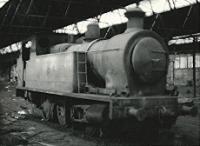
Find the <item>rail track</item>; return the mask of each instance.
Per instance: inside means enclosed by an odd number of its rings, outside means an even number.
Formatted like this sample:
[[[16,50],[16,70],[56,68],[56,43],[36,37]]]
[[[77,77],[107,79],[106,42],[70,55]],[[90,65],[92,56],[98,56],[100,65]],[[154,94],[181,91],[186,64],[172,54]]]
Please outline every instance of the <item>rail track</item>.
[[[181,117],[177,120],[177,124],[170,129],[168,130],[160,130],[158,134],[156,135],[151,135],[151,137],[145,137],[145,133],[144,131],[139,134],[135,133],[134,129],[126,130],[126,132],[121,131],[119,126],[123,124],[122,123],[118,124],[113,122],[113,126],[109,129],[108,128],[109,134],[105,136],[105,135],[101,136],[101,129],[96,125],[79,124],[75,123],[70,126],[69,127],[60,125],[57,123],[50,121],[41,121],[41,119],[37,118],[36,118],[31,115],[27,117],[27,120],[37,121],[38,122],[54,128],[58,130],[61,130],[67,133],[70,132],[74,136],[79,137],[77,138],[82,138],[86,141],[91,141],[95,143],[96,145],[101,146],[136,146],[140,145],[144,146],[149,145],[156,145],[161,146],[159,145],[180,146],[198,146],[199,144],[198,133],[200,132],[196,129],[199,127],[199,121],[198,117],[192,118],[185,117]],[[184,121],[187,119],[186,124]]]

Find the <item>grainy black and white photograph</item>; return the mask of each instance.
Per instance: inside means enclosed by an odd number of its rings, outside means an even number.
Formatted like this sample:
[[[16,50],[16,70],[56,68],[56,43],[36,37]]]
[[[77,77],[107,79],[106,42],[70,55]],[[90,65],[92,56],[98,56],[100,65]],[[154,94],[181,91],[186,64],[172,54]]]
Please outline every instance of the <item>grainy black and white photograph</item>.
[[[0,146],[200,146],[200,0],[0,0]]]

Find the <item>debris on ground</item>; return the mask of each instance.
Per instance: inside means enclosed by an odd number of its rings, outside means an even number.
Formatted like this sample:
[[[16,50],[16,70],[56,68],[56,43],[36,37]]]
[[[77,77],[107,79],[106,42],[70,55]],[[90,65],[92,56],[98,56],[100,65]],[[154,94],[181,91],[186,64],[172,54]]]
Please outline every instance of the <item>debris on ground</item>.
[[[5,83],[0,82],[0,146],[16,146],[14,145],[23,146],[83,146],[124,146],[124,144],[120,144],[117,142],[111,142],[104,140],[96,140],[86,139],[83,134],[79,133],[75,133],[72,128],[61,127],[57,124],[52,122],[48,122],[42,119],[42,112],[33,105],[28,102],[22,98],[15,96],[15,87],[13,84]],[[199,124],[199,117],[190,118],[192,117],[182,117],[178,118],[177,123],[173,128],[171,133],[171,135],[169,131],[166,141],[170,139],[171,140],[171,136],[175,136],[174,145],[199,145],[199,130],[198,132]],[[181,99],[183,102],[188,101],[188,99]],[[162,134],[166,139],[166,132]],[[132,145],[135,146],[135,144],[131,142],[130,146]],[[172,134],[174,131],[175,135]]]

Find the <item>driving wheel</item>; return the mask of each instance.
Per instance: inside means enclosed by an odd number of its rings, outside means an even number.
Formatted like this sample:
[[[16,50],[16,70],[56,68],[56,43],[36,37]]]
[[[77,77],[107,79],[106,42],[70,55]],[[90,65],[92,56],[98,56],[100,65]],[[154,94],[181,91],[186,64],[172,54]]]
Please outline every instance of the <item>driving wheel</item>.
[[[56,107],[56,112],[58,121],[60,125],[66,125],[66,109],[65,104],[57,104]]]

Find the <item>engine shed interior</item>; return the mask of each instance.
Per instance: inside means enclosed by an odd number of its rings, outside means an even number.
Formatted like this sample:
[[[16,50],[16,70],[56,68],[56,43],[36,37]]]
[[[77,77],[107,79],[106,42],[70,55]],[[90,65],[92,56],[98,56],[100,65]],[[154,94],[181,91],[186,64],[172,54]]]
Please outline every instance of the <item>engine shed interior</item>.
[[[196,116],[193,121],[188,121],[199,128],[199,123],[200,77],[200,24],[199,16],[200,0],[186,0],[187,6],[177,7],[178,0],[160,0],[161,2],[165,1],[169,9],[161,12],[156,11],[153,4],[156,0],[58,0],[5,0],[0,8],[0,99],[0,110],[4,100],[4,90],[8,89],[8,93],[16,91],[14,96],[21,97],[33,104],[35,108],[41,110],[41,114],[44,121],[53,121],[58,123],[63,126],[70,127],[80,123],[89,126],[98,126],[95,131],[98,136],[104,136],[114,129],[115,130],[117,125],[121,128],[134,129],[139,136],[141,131],[145,131],[148,137],[155,136],[159,133],[159,129],[167,129],[174,128],[173,126],[187,120],[178,121],[183,116]],[[120,11],[124,11],[123,15],[126,16],[127,21],[122,23],[104,27],[99,26],[103,14],[109,12],[116,12],[116,8],[121,17]],[[86,21],[90,22],[86,32],[82,33],[79,28],[80,21]],[[148,3],[151,12],[150,16],[141,9],[143,3]],[[76,30],[76,34],[65,33],[65,27],[71,25]],[[193,143],[198,144],[199,130],[193,130],[196,132],[187,134],[195,137]],[[3,84],[5,81],[9,84],[4,89]],[[13,88],[11,92],[9,86]],[[63,31],[59,33],[58,29]],[[0,117],[3,115],[0,111]],[[123,124],[119,126],[120,121]]]

